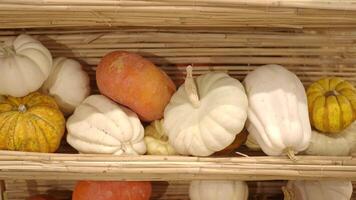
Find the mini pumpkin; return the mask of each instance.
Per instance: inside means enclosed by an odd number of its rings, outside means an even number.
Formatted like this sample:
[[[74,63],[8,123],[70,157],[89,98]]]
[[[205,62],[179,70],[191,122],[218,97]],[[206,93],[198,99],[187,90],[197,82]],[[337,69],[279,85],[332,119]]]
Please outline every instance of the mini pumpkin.
[[[67,142],[81,153],[92,153],[113,154],[117,155],[126,154],[134,155],[143,154],[146,152],[146,147],[143,140],[144,134],[144,129],[137,115],[130,110],[117,104],[106,97],[101,95],[92,95],[87,98],[76,108],[74,113],[67,121],[67,128],[68,132],[67,137]]]
[[[129,108],[135,112],[144,121],[152,122],[150,121],[161,119],[165,108],[174,92],[176,91],[176,87],[173,82],[164,71],[163,71],[150,61],[134,53],[119,51],[114,51],[104,56],[98,65],[96,72],[96,77],[97,83],[100,93]]]
[[[179,154],[201,156],[208,156],[229,146],[235,139],[236,135],[240,133],[244,127],[247,116],[247,98],[242,84],[237,80],[222,72],[211,72],[200,76],[195,79],[192,76],[192,66],[187,66],[187,76],[184,83],[172,97],[164,113],[164,128],[169,138],[169,142]]]
[[[48,49],[37,40],[28,35],[23,34],[5,41],[4,45],[0,46],[0,94],[4,95],[8,95],[16,97],[22,97],[39,89],[48,77],[52,66],[52,57]]]
[[[145,135],[144,139],[147,149],[147,154],[152,155],[177,155],[177,153],[174,149],[169,143],[168,138],[164,130],[162,123],[163,119],[161,120],[157,120],[153,121],[150,125],[145,128]]]
[[[60,111],[55,101],[52,97],[35,92],[28,95],[22,98],[18,98],[9,96],[5,96],[5,99],[0,102],[0,149],[11,150],[37,152],[52,152],[56,151],[60,144],[61,139],[64,133],[65,127],[65,120],[63,115]]]
[[[190,182],[189,192],[189,196],[191,200],[247,200],[249,194],[248,187],[246,183],[242,181],[222,181],[199,180]]]
[[[71,114],[78,105],[89,95],[90,91],[90,86],[89,77],[87,73],[83,69],[79,62],[75,61],[75,60],[62,57],[54,59],[54,60],[52,69],[50,75],[41,88],[43,92],[50,95],[54,97],[59,106],[63,113],[67,115]]]
[[[312,131],[312,136],[310,144],[306,150],[306,154],[312,155],[329,156],[345,156],[350,155],[356,151],[356,121],[348,127],[339,134],[323,134],[317,131]]]
[[[247,139],[245,143],[246,146],[250,149],[254,151],[257,151],[261,150],[261,149],[257,142],[250,133],[247,137]]]
[[[350,200],[353,190],[352,183],[349,181],[315,181],[299,180],[294,181],[289,181],[286,187],[283,188],[284,195],[284,200]]]
[[[307,91],[310,120],[311,123],[314,128],[324,133],[340,133],[344,129],[350,125],[356,118],[356,91],[352,84],[340,78],[332,77],[328,77],[319,80],[316,82],[310,85]]]
[[[127,181],[79,181],[76,185],[72,196],[72,200],[149,200],[152,192],[152,187],[150,182]]]

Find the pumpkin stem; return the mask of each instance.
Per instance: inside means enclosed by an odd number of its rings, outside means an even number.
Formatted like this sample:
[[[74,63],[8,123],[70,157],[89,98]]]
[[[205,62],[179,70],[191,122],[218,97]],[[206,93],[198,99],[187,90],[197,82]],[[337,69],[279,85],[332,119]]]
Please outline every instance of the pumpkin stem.
[[[191,103],[192,103],[193,107],[197,108],[200,106],[200,102],[196,86],[194,81],[193,74],[193,70],[191,65],[188,65],[186,69],[187,74],[186,77],[184,84],[185,90]]]
[[[21,104],[20,106],[19,104],[18,111],[22,113],[23,113],[27,111],[27,109],[25,105]]]
[[[293,191],[284,186],[283,185],[282,189],[284,196],[284,200],[293,200],[295,199],[295,195]]]
[[[288,147],[285,151],[286,152],[288,157],[293,161],[295,161],[293,162],[297,161],[297,157],[295,155],[294,150],[293,152],[292,148]]]

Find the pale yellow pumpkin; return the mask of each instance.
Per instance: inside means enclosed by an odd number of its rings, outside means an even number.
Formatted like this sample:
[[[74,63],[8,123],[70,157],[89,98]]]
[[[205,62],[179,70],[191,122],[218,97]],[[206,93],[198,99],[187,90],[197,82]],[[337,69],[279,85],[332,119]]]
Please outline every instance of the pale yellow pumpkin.
[[[145,135],[144,139],[147,149],[147,154],[150,155],[176,155],[178,154],[173,147],[169,144],[168,139],[168,137],[165,132],[162,123],[163,123],[163,119],[161,120],[157,120],[153,121],[150,125],[145,128]]]
[[[346,81],[339,78],[332,77],[328,77],[317,81],[310,86],[307,91],[309,113],[310,117],[310,121],[313,127],[318,130],[325,133],[339,133],[351,124],[356,118],[356,91],[352,84]]]
[[[28,95],[22,98],[7,96],[0,102],[0,149],[5,150],[30,151],[31,152],[54,152],[58,148],[65,129],[65,120],[63,115],[60,111],[54,99],[51,97],[36,92]]]

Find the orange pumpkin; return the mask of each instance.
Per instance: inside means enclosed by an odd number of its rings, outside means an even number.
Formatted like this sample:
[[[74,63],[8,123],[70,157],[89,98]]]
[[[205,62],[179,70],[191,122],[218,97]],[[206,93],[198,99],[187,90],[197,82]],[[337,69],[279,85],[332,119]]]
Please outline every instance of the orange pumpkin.
[[[48,195],[34,195],[36,196],[32,196],[26,199],[27,200],[57,200],[55,198]]]
[[[232,144],[229,145],[229,146],[222,150],[213,154],[213,155],[218,156],[229,155],[235,152],[233,151],[238,148],[243,144],[244,144],[247,139],[248,133],[246,129],[245,129],[240,133],[238,134]]]
[[[121,181],[79,181],[76,185],[73,193],[72,200],[149,200],[152,191],[151,182],[139,182],[131,181],[133,182]]]
[[[176,90],[176,87],[170,78],[161,70],[153,64],[153,63],[137,54],[119,51],[115,51],[104,56],[97,67],[96,74],[97,84],[100,92],[104,95],[123,105],[128,107],[139,115],[142,120],[147,121],[151,121],[162,118],[165,106],[167,105],[171,97]]]

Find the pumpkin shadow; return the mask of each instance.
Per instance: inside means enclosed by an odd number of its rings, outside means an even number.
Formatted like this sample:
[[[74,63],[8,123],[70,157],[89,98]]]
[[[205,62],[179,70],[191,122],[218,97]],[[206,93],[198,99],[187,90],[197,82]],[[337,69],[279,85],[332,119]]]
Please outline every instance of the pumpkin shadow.
[[[169,184],[168,182],[162,181],[155,181],[151,182],[152,184],[152,194],[150,199],[152,200],[156,200],[160,199],[166,194]]]

